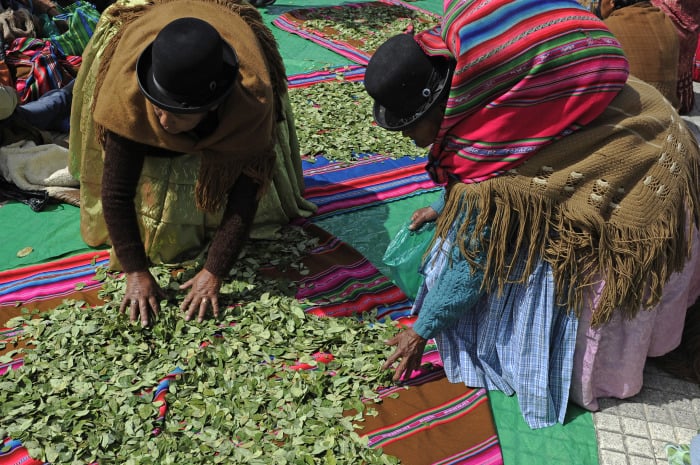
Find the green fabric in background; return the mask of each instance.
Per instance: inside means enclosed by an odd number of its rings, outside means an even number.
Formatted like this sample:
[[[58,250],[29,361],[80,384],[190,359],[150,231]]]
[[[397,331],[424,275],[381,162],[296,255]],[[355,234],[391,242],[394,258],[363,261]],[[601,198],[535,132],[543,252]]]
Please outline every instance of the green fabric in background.
[[[362,254],[384,274],[389,275],[388,268],[383,262],[382,258],[390,241],[404,224],[408,221],[415,210],[429,205],[439,197],[441,191],[432,191],[394,201],[384,203],[353,212],[345,213],[313,221],[319,226],[351,245]]]
[[[36,212],[26,205],[18,202],[8,202],[0,206],[0,258],[0,271],[12,269],[41,263],[62,257],[92,250],[82,239],[80,233],[80,213],[79,208],[67,204],[49,205],[42,211]],[[26,247],[30,247],[34,250],[25,257],[18,257],[17,253]]]

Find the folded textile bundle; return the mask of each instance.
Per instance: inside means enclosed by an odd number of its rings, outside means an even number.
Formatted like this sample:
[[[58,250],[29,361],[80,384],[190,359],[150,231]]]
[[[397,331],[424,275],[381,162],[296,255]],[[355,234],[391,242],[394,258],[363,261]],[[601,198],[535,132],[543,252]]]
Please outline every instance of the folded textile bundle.
[[[33,142],[27,141],[21,141],[16,143],[0,147],[0,173],[4,179],[13,184],[18,188],[25,191],[41,191],[46,192],[48,196],[56,200],[78,206],[79,202],[79,182],[68,172],[68,149],[56,144],[49,144],[37,145]]]

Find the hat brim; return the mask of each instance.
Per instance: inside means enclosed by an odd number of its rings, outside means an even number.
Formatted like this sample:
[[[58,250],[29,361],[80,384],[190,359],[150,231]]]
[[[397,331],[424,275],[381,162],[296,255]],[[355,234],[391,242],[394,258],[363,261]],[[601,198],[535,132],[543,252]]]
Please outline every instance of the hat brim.
[[[163,93],[154,82],[152,62],[152,43],[146,47],[137,60],[136,69],[139,88],[146,98],[159,108],[172,113],[184,114],[205,113],[221,103],[233,89],[238,68],[238,60],[235,52],[229,44],[223,41],[223,60],[222,79],[218,84],[215,91],[209,100],[196,106],[185,104]]]
[[[395,131],[402,130],[416,123],[438,103],[449,90],[453,71],[453,65],[446,60],[444,64],[438,71],[441,77],[430,98],[413,114],[407,117],[401,117],[391,112],[376,101],[374,102],[373,115],[375,122],[381,127],[388,130]]]

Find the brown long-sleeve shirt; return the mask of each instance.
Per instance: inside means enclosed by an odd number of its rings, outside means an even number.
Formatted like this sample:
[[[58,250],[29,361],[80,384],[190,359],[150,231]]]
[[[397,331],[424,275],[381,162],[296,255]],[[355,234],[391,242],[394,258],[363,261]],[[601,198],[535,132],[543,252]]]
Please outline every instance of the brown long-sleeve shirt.
[[[134,200],[145,157],[149,156],[172,157],[182,154],[138,143],[109,132],[106,137],[104,167],[102,185],[102,199],[104,216],[115,253],[125,272],[144,271],[148,269],[149,263],[140,235]],[[257,206],[257,193],[260,186],[249,177],[242,174],[229,192],[222,221],[214,235],[208,253],[204,268],[219,277],[223,277],[229,272],[248,237]]]

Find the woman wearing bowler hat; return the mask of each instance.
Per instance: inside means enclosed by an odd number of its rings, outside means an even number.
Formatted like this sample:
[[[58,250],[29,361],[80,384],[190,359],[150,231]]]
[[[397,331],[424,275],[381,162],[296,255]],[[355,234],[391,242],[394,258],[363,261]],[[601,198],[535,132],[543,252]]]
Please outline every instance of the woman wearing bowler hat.
[[[508,0],[446,1],[442,24],[432,31],[392,37],[378,48],[367,65],[364,84],[374,101],[374,119],[379,126],[402,133],[428,149],[427,171],[435,182],[445,188],[444,202],[414,212],[412,229],[431,219],[436,221],[436,239],[420,270],[426,278],[414,302],[415,323],[387,342],[396,349],[383,366],[394,370],[394,380],[406,379],[419,367],[426,342],[435,337],[448,380],[517,395],[524,419],[533,429],[563,422],[569,400],[595,411],[598,397],[629,397],[639,393],[646,356],[660,356],[679,344],[686,310],[700,294],[700,244],[698,239],[700,154],[693,138],[673,107],[651,85],[628,75],[628,65],[620,46],[603,22],[575,1]]]
[[[93,246],[108,242],[112,245],[112,267],[124,270],[128,287],[120,309],[147,326],[158,311],[163,292],[149,271],[150,264],[181,263],[206,251],[204,267],[181,287],[188,290],[182,305],[186,320],[196,317],[201,321],[211,309],[216,317],[219,312],[218,293],[223,279],[229,272],[248,236],[273,238],[281,225],[296,217],[310,215],[316,207],[302,198],[303,180],[292,115],[286,92],[286,75],[276,44],[256,9],[247,2],[222,3],[204,0],[166,0],[145,4],[120,2],[109,7],[85,54],[76,88],[70,143],[73,171],[81,180],[81,231],[86,242]]]

